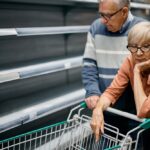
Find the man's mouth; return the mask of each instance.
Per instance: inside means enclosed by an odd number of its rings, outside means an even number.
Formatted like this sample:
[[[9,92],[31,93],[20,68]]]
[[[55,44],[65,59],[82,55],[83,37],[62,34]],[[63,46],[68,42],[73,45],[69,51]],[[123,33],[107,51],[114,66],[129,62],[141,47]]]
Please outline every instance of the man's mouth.
[[[107,29],[110,31],[115,31],[113,27],[111,25],[107,25]]]

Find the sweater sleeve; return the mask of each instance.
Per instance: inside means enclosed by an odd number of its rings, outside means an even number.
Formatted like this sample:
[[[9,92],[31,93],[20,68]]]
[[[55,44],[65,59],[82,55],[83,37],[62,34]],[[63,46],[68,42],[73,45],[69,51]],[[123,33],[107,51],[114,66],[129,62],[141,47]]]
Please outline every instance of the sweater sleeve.
[[[125,89],[128,85],[129,81],[130,68],[130,61],[128,56],[124,61],[119,70],[114,79],[110,85],[104,92],[101,96],[102,98],[103,96],[108,98],[112,103],[113,104],[115,103],[125,90]]]
[[[95,46],[95,42],[93,37],[91,33],[89,32],[88,31],[87,41],[85,49],[83,61],[82,74],[82,80],[84,87],[86,91],[86,97],[88,97],[94,95],[99,95],[97,96],[101,95],[101,92],[99,88],[99,80],[97,63],[96,58]]]

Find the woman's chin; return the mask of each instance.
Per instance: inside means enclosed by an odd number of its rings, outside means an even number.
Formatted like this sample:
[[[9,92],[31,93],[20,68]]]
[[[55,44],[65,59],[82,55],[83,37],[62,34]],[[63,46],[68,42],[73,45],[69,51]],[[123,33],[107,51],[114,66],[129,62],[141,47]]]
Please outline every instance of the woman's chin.
[[[147,61],[144,59],[135,59],[135,62],[136,64],[141,63]]]

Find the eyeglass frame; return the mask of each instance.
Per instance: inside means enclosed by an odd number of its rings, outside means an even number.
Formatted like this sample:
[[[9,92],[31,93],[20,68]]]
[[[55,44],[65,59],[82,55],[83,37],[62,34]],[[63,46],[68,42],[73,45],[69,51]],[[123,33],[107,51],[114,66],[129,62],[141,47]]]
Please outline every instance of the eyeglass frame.
[[[127,45],[126,48],[132,53],[137,53],[140,48],[140,51],[144,53],[149,51],[150,49],[150,45],[140,46]],[[131,51],[132,50],[128,47],[135,48],[136,48],[136,51],[135,52]],[[142,48],[148,48],[146,51],[142,50]]]
[[[111,14],[106,14],[99,12],[100,17],[103,18],[108,21],[114,16],[121,11],[124,7],[121,8],[117,11]]]

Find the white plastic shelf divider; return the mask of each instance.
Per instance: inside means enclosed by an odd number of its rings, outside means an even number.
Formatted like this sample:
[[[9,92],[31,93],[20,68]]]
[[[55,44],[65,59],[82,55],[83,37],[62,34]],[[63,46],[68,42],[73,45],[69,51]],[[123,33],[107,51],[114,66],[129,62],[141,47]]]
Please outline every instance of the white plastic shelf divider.
[[[17,33],[15,28],[1,28],[0,31],[0,36],[7,36],[16,35],[17,37]]]
[[[64,26],[62,27],[36,27],[20,28],[5,28],[7,29],[3,28],[3,30],[1,27],[0,32],[0,36],[8,36],[12,35],[17,36],[30,36],[43,35],[47,35],[64,34],[80,33],[84,33],[88,32],[90,26]]]
[[[77,56],[79,57],[74,57],[65,59],[57,60],[49,62],[43,63],[38,64],[34,65],[12,69],[1,71],[0,72],[0,83],[2,83],[15,80],[21,79],[28,78],[32,77],[46,74],[51,73],[57,72],[60,71],[74,68],[79,67],[81,67],[82,63],[82,56]]]

